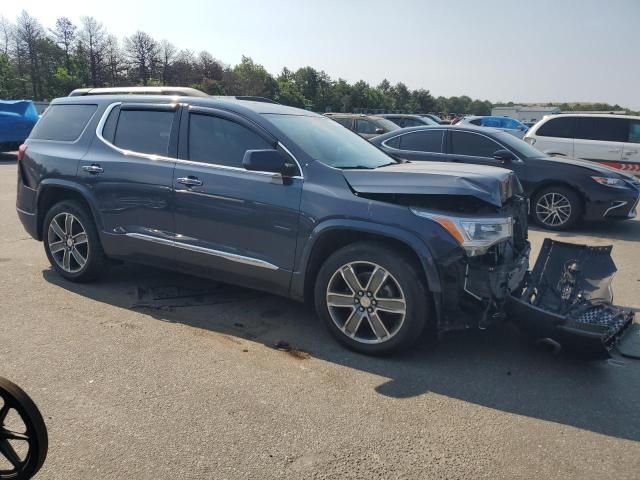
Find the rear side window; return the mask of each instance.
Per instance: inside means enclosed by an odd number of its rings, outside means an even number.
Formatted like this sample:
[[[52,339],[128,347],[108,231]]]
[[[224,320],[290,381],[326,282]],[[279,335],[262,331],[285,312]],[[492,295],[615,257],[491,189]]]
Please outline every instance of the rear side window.
[[[468,122],[473,125],[482,126],[482,119],[473,119]]]
[[[621,142],[627,142],[629,131],[629,120],[621,118],[591,117],[578,117],[576,120],[576,129],[575,138],[580,139]]]
[[[191,114],[189,122],[189,159],[201,162],[232,167],[242,168],[242,161],[247,150],[257,150],[274,148],[271,144],[251,130],[244,126],[229,120],[214,116],[199,114]]]
[[[338,123],[342,125],[347,128],[351,129],[352,124],[352,120],[349,118],[335,118],[334,120]]]
[[[462,132],[451,132],[451,136],[452,154],[457,154],[469,156],[486,157],[493,157],[494,152],[502,148],[501,146],[492,140],[484,136],[472,133]]]
[[[407,150],[425,152],[441,153],[443,131],[423,131],[419,132],[415,132],[404,135],[400,137],[400,150]]]
[[[60,104],[62,105],[50,105],[43,116],[37,123],[32,132],[29,138],[41,140],[70,141],[74,141],[78,139],[89,121],[97,109],[97,105]]]
[[[549,120],[539,127],[534,135],[541,136],[563,138],[574,138],[575,130],[575,117],[557,117]]]
[[[137,110],[121,110],[118,119],[113,143],[120,148],[137,152],[164,156],[168,156],[168,149],[172,125],[175,114],[171,111]]]
[[[499,128],[503,128],[503,124],[502,119],[490,117],[487,117],[482,119],[482,126],[486,127]]]
[[[356,119],[356,127],[355,132],[363,134],[376,134],[376,126],[374,123],[364,119]]]
[[[400,126],[406,127],[410,127],[421,126],[425,125],[424,123],[418,120],[410,118],[406,118],[408,119],[404,119],[404,124]]]

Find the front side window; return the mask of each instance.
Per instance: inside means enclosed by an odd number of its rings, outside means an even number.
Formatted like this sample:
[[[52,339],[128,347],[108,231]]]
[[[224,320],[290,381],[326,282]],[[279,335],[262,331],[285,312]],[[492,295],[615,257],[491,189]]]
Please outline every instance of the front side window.
[[[352,125],[352,120],[349,118],[334,118],[335,121],[345,127],[351,129]]]
[[[456,154],[469,156],[486,157],[490,158],[493,157],[493,153],[501,148],[501,146],[492,140],[482,135],[465,132],[451,132],[451,138],[452,154]]]
[[[55,104],[48,107],[44,115],[36,124],[30,136],[31,139],[62,141],[74,141],[78,139],[89,121],[97,109],[97,105],[61,104]]]
[[[190,160],[231,167],[242,168],[242,161],[247,150],[253,150],[272,149],[272,145],[256,133],[244,126],[230,120],[214,116],[202,114],[191,114],[189,118],[189,134],[188,147]]]
[[[400,137],[400,149],[405,150],[425,152],[440,153],[442,144],[443,132],[442,130],[437,130],[435,131],[422,131],[406,134]]]
[[[629,127],[629,122],[627,119],[619,118],[595,117],[578,117],[576,121],[576,131],[575,138],[580,139],[619,142],[624,142],[628,139]]]
[[[560,116],[548,120],[537,129],[535,135],[540,136],[560,138],[574,138],[575,132],[575,117],[565,116]]]
[[[121,110],[118,119],[113,142],[116,146],[123,149],[141,153],[154,155],[167,156],[170,136],[175,113],[171,111],[137,110],[130,110]]]

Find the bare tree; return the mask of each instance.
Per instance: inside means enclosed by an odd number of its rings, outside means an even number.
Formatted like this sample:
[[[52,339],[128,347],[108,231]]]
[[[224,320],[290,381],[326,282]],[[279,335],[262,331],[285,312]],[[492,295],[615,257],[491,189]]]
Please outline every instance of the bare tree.
[[[41,94],[38,54],[38,45],[44,34],[43,29],[39,22],[33,16],[32,18],[24,9],[17,19],[15,34],[17,52],[24,52],[28,56],[29,64],[29,75],[31,82],[32,92],[33,98],[40,98]]]
[[[121,50],[118,39],[113,35],[109,35],[106,40],[105,45],[105,64],[108,80],[108,84],[112,86],[116,86],[119,84],[126,66],[122,50]]]
[[[68,17],[61,17],[56,20],[55,28],[51,30],[55,42],[64,52],[65,66],[68,73],[72,73],[71,57],[71,53],[77,39],[77,35],[76,32],[77,28]]]
[[[177,52],[177,48],[173,44],[166,40],[162,40],[160,47],[161,73],[161,81],[164,86],[169,82],[169,78],[170,68],[173,61],[175,57]]]
[[[91,85],[95,87],[101,83],[101,71],[105,46],[105,40],[106,34],[102,24],[92,17],[82,17],[82,24],[83,26],[79,36],[80,42],[87,57],[89,68]]]
[[[206,51],[201,51],[198,57],[198,68],[202,79],[209,79],[218,81],[222,80],[223,74],[223,68],[220,62],[217,61],[210,53]]]
[[[159,62],[159,55],[160,49],[158,43],[148,34],[144,32],[138,31],[131,36],[125,39],[125,48],[130,64],[137,72],[138,80],[141,80],[143,85],[147,85],[153,74]]]
[[[9,46],[10,40],[12,33],[12,26],[6,17],[0,15],[0,47],[5,55],[8,55],[9,51]]]

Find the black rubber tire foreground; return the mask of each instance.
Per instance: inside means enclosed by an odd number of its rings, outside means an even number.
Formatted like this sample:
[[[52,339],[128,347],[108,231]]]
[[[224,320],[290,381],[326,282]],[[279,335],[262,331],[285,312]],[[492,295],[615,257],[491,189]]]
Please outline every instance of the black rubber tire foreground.
[[[3,465],[15,464],[10,470],[0,466],[0,480],[24,480],[32,478],[40,469],[45,461],[48,449],[48,436],[46,426],[41,413],[28,395],[16,385],[0,376],[0,436],[0,455],[4,461]],[[27,440],[11,440],[16,443],[24,441],[28,443],[28,451],[23,458],[17,457],[14,449],[7,437],[15,437],[15,433],[4,428],[4,421],[11,410],[15,411],[20,417],[26,428],[23,433]],[[9,457],[14,460],[10,462]]]

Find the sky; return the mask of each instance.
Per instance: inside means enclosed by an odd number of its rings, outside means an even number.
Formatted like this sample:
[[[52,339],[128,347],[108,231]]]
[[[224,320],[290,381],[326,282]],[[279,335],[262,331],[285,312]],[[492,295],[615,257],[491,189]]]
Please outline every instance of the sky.
[[[157,39],[167,39],[178,47],[196,51],[207,50],[225,64],[235,65],[244,55],[265,66],[274,76],[286,66],[290,71],[307,65],[325,71],[333,78],[343,78],[353,83],[361,79],[375,85],[386,77],[391,83],[403,82],[411,89],[426,88],[435,96],[465,95],[489,101],[544,102],[606,102],[640,110],[640,42],[638,36],[640,21],[640,0],[342,0],[209,0],[127,0],[92,1],[62,0],[0,0],[0,14],[13,21],[23,8],[47,27],[52,27],[59,16],[67,16],[78,23],[81,16],[93,16],[121,39],[141,29]]]

